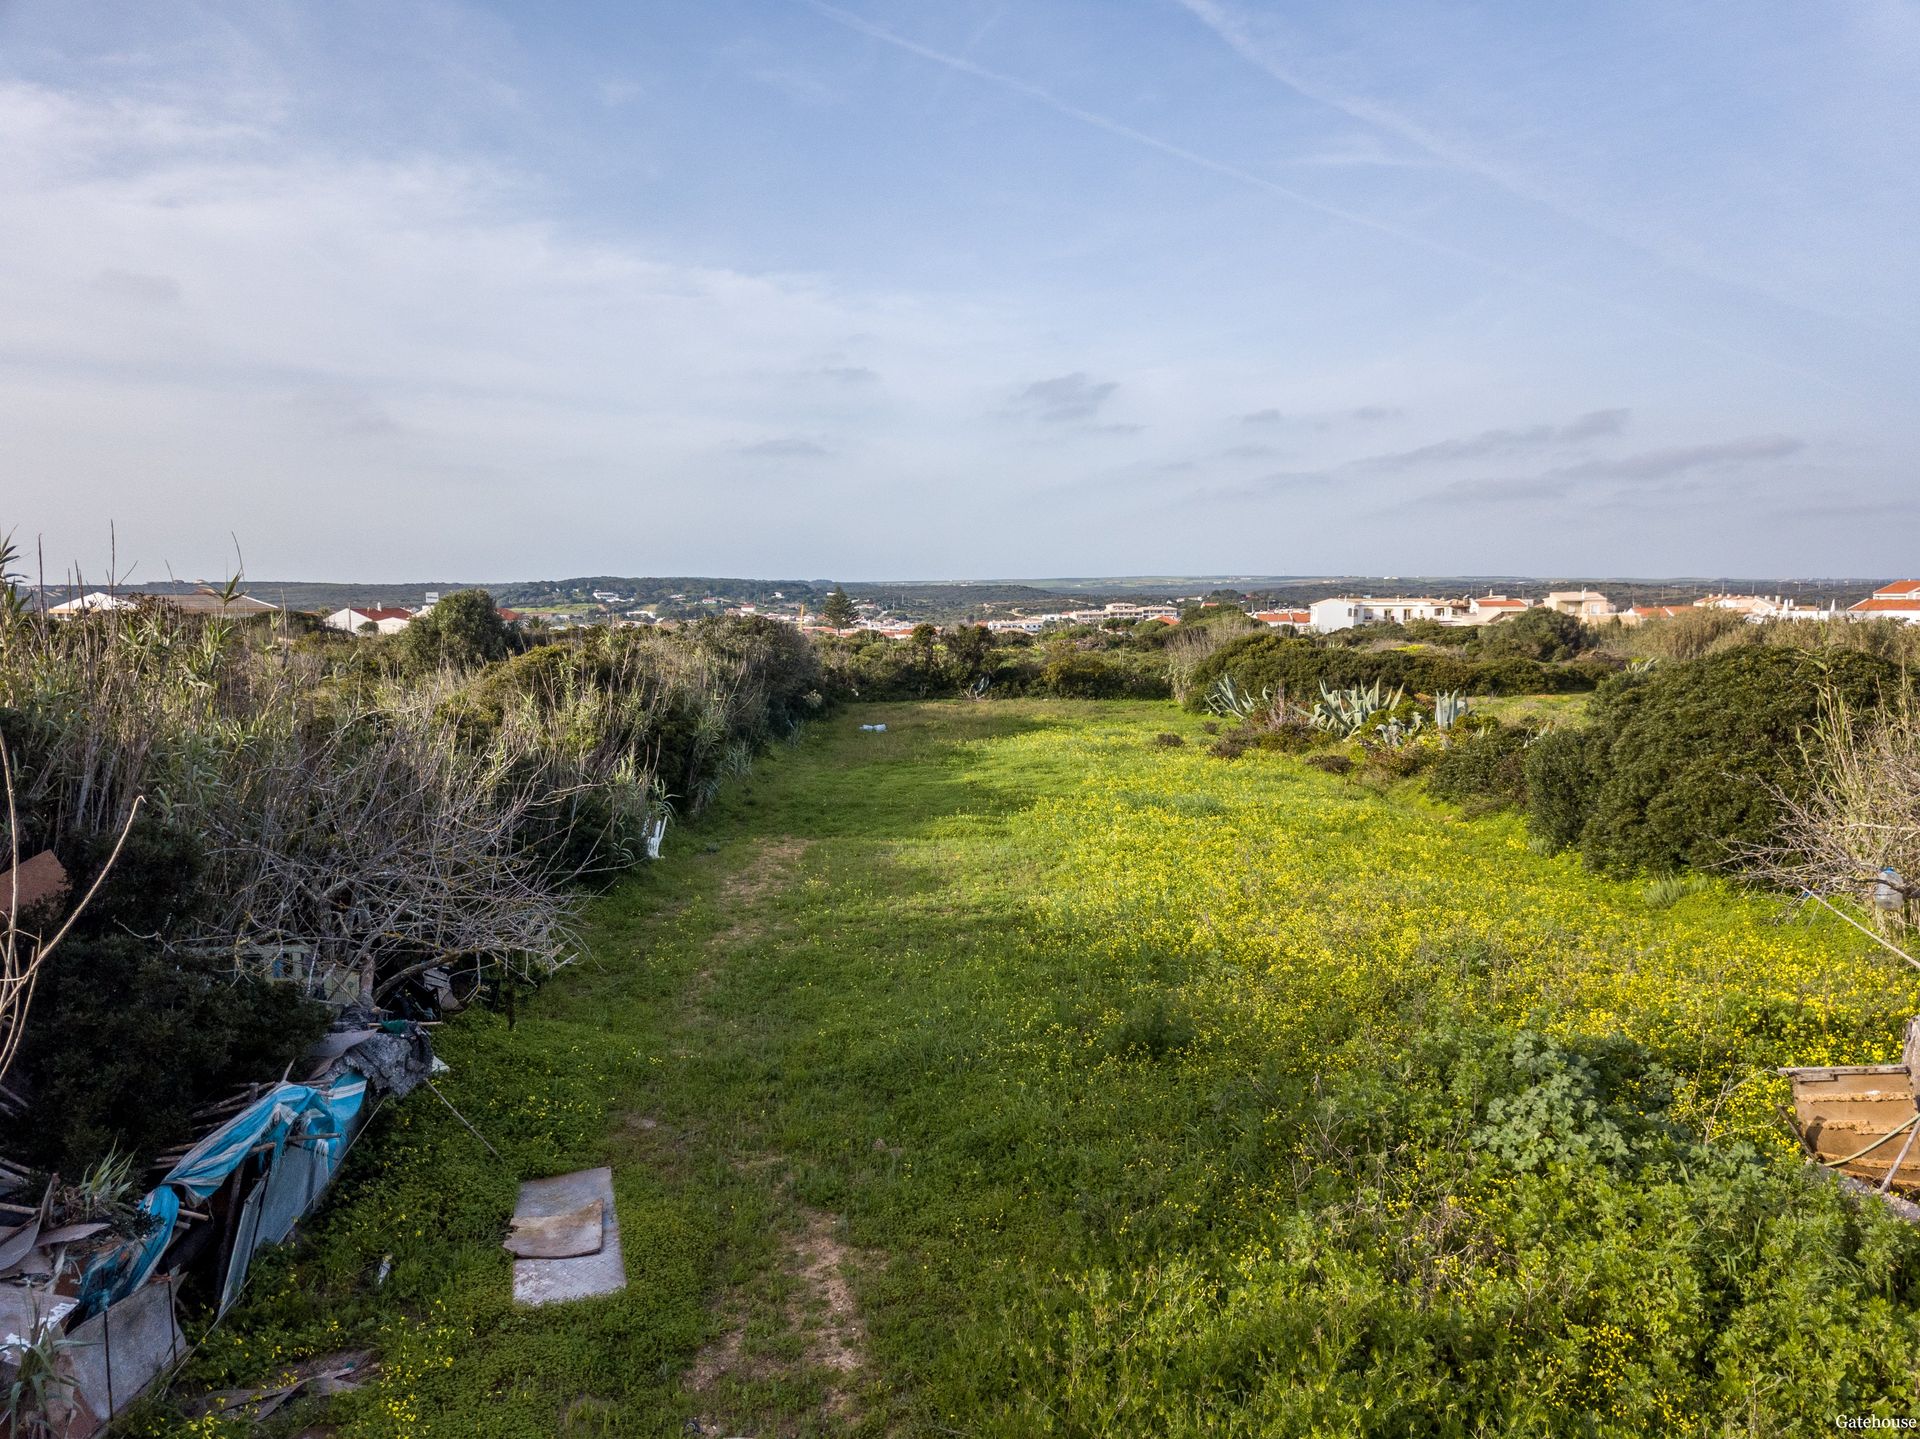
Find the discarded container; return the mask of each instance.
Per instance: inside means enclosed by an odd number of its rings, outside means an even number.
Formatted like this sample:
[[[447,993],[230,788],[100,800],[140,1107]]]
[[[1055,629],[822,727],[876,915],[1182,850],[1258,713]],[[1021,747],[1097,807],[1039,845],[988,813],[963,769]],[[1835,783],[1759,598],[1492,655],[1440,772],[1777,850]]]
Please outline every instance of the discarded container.
[[[1901,909],[1905,902],[1905,886],[1897,869],[1889,866],[1881,869],[1872,893],[1872,902],[1879,909],[1893,911]]]
[[[1795,1126],[1811,1159],[1828,1168],[1884,1189],[1920,1191],[1920,1095],[1916,1094],[1916,1066],[1920,1066],[1920,1021],[1918,1017],[1907,1025],[1902,1063],[1881,1065],[1797,1067],[1780,1070],[1792,1084]]]

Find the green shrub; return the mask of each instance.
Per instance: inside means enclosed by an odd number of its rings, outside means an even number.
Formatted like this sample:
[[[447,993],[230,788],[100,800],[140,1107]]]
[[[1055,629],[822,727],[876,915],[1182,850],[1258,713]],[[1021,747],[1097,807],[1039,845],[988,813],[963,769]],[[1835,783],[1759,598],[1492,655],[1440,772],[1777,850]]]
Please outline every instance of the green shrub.
[[[925,636],[905,643],[863,634],[822,638],[816,641],[825,693],[837,698],[862,701],[906,700],[960,695],[984,683],[984,694],[999,698],[1041,696],[1094,699],[1167,697],[1169,688],[1164,656],[1153,648],[1136,645],[1122,636],[1090,630],[1056,633],[1039,645],[1026,635],[998,635],[979,627],[964,627],[936,637],[928,626]]]
[[[1166,698],[1171,693],[1164,663],[1159,655],[1121,648],[1101,651],[1079,648],[1064,653],[1054,650],[1040,675],[1038,686],[1030,685],[1028,690],[1066,698],[1106,699],[1111,698],[1153,699]]]
[[[499,613],[491,594],[478,588],[451,593],[412,621],[403,632],[403,647],[413,663],[426,670],[445,666],[465,669],[503,659],[519,648],[519,639]]]
[[[1569,660],[1592,646],[1596,638],[1593,632],[1576,617],[1543,607],[1534,607],[1479,630],[1478,651],[1489,657],[1513,657],[1550,662]]]
[[[1716,607],[1693,607],[1680,610],[1675,616],[1652,619],[1624,638],[1625,645],[1635,654],[1672,661],[1689,661],[1736,647],[1764,642],[1761,627],[1752,625],[1744,615]]]
[[[1255,731],[1254,744],[1260,748],[1289,753],[1296,753],[1310,749],[1326,740],[1325,734],[1303,719],[1295,717],[1282,720],[1268,719],[1254,726]]]
[[[1550,730],[1538,736],[1526,750],[1523,762],[1523,783],[1529,833],[1546,848],[1557,851],[1578,844],[1591,810],[1598,779],[1593,755],[1600,746],[1598,732],[1586,730]]]
[[[9,1146],[18,1157],[72,1174],[112,1149],[145,1156],[191,1132],[191,1112],[249,1082],[276,1079],[327,1029],[328,1011],[289,985],[233,976],[231,963],[171,955],[148,938],[99,932],[82,939],[71,934],[42,972],[19,1065],[20,1077],[32,1081],[29,1120]]]
[[[1374,652],[1347,648],[1312,638],[1255,633],[1224,645],[1196,666],[1188,692],[1188,708],[1199,709],[1216,680],[1229,676],[1240,690],[1255,694],[1267,691],[1298,696],[1317,695],[1322,685],[1335,690],[1378,683],[1387,688],[1402,687],[1412,694],[1456,690],[1476,695],[1541,693],[1592,689],[1601,671],[1595,666],[1554,665],[1514,656],[1485,661],[1427,650]]]
[[[1208,748],[1208,752],[1215,757],[1230,760],[1238,758],[1252,747],[1250,732],[1243,726],[1222,733]]]
[[[1438,798],[1480,809],[1514,808],[1526,804],[1526,753],[1536,734],[1532,730],[1491,721],[1481,726],[1458,729],[1434,761],[1427,783],[1429,792]]]
[[[190,1113],[247,1082],[278,1077],[326,1028],[328,1012],[292,986],[235,976],[232,960],[172,952],[156,937],[194,909],[203,867],[193,834],[175,830],[149,815],[137,821],[109,881],[41,971],[14,1080],[30,1097],[27,1119],[8,1143],[16,1157],[72,1175],[112,1149],[143,1156],[189,1132]],[[91,884],[112,845],[104,839],[75,839],[61,856],[79,886]]]
[[[1125,674],[1109,664],[1098,654],[1082,651],[1074,651],[1051,659],[1042,673],[1042,683],[1049,694],[1064,698],[1101,699],[1118,697],[1125,689]]]
[[[1816,653],[1779,647],[1742,646],[1689,663],[1662,666],[1631,682],[1617,681],[1602,689],[1594,708],[1596,790],[1578,841],[1590,865],[1612,872],[1665,871],[1719,864],[1738,844],[1762,841],[1779,818],[1775,791],[1799,792],[1809,780],[1800,744],[1802,729],[1816,719],[1822,691],[1829,687],[1855,711],[1873,708],[1899,675],[1892,663],[1855,652]]]
[[[1387,785],[1417,775],[1429,766],[1438,753],[1437,747],[1423,742],[1410,742],[1395,745],[1362,741],[1361,766],[1365,777]]]

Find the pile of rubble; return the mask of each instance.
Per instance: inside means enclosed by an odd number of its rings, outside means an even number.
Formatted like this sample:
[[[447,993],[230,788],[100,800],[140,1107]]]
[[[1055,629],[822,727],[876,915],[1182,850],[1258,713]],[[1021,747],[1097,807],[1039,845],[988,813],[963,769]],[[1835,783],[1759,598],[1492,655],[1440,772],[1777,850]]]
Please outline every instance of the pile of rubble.
[[[407,1095],[443,1067],[433,1054],[426,1025],[349,1005],[302,1063],[304,1077],[249,1087],[199,1113],[203,1132],[160,1160],[166,1172],[134,1209],[97,1218],[87,1211],[100,1198],[86,1185],[62,1185],[57,1176],[38,1182],[17,1167],[0,1164],[0,1393],[57,1439],[81,1439],[96,1432],[186,1354],[174,1304],[178,1281],[189,1270],[206,1274],[217,1289],[220,1314],[240,1296],[253,1258],[265,1247],[285,1241],[325,1192],[354,1139],[383,1099]],[[0,1436],[9,1432],[8,1416],[0,1412]]]

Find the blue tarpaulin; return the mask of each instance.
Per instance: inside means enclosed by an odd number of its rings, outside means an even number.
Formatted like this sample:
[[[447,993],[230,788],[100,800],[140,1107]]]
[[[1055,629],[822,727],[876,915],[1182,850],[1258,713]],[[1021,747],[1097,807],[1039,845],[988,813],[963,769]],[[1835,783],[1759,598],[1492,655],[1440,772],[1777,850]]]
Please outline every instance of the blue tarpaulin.
[[[272,1174],[290,1141],[304,1149],[302,1189],[315,1199],[338,1164],[365,1105],[367,1079],[349,1071],[323,1087],[282,1083],[189,1149],[140,1205],[156,1222],[150,1235],[97,1257],[82,1278],[81,1301],[93,1313],[133,1293],[150,1278],[172,1238],[182,1200],[205,1200],[264,1145],[270,1148],[258,1154],[262,1173]],[[251,1255],[251,1244],[240,1260],[242,1271]]]

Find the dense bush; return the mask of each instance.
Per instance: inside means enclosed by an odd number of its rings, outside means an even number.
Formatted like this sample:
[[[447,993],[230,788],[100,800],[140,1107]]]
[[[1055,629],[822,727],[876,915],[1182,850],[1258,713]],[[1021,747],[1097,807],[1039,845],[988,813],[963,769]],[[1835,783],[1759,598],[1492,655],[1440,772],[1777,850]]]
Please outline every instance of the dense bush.
[[[1527,795],[1525,766],[1528,747],[1537,736],[1534,730],[1492,722],[1458,729],[1435,758],[1427,782],[1429,792],[1439,798],[1484,810],[1525,805]]]
[[[400,636],[401,646],[417,669],[430,670],[445,666],[466,669],[503,659],[521,647],[521,639],[501,616],[490,593],[478,588],[451,593],[412,621]]]
[[[575,877],[638,863],[647,826],[666,806],[696,810],[764,744],[785,735],[824,703],[818,655],[797,628],[764,620],[715,618],[674,631],[591,631],[523,652],[483,593],[443,600],[420,648],[182,616],[164,609],[111,612],[64,624],[0,613],[0,733],[19,775],[19,849],[51,848],[81,883],[97,871],[137,795],[148,802],[119,866],[39,984],[11,1085],[29,1095],[29,1156],[72,1167],[115,1143],[137,1147],[177,1133],[187,1112],[244,1080],[276,1078],[308,1043],[321,1010],[266,974],[286,961],[379,985],[422,963],[458,962],[494,979],[534,980],[574,955]]]
[[[110,1149],[141,1155],[185,1133],[192,1110],[243,1083],[278,1077],[326,1027],[327,1011],[291,987],[237,974],[230,956],[171,952],[159,936],[176,930],[199,904],[204,861],[198,837],[146,811],[131,829],[112,878],[41,971],[21,1053],[9,1081],[31,1099],[27,1121],[6,1135],[10,1157],[73,1176]],[[55,850],[77,887],[89,886],[108,858],[109,843],[71,834]],[[15,758],[34,761],[14,730]]]
[[[1022,634],[999,635],[973,625],[938,633],[928,626],[906,641],[871,633],[821,638],[819,648],[827,691],[837,699],[867,701],[924,699],[978,693],[1000,698],[1039,697],[1097,699],[1166,697],[1169,693],[1168,662],[1156,646],[1138,644],[1126,633],[1086,630],[1057,632],[1040,641]]]
[[[1673,661],[1689,661],[1728,649],[1762,642],[1761,629],[1739,613],[1716,607],[1688,607],[1671,616],[1654,619],[1618,636],[1617,643],[1636,656]]]
[[[1378,786],[1389,786],[1422,773],[1428,769],[1441,752],[1438,745],[1424,739],[1395,744],[1362,739],[1360,746],[1360,765],[1364,777]]]
[[[1488,626],[1474,629],[1478,653],[1488,658],[1517,657],[1547,662],[1568,660],[1593,647],[1596,637],[1594,631],[1576,617],[1543,607],[1535,607]]]
[[[71,934],[42,973],[14,1082],[31,1096],[30,1118],[7,1138],[11,1155],[73,1176],[111,1149],[142,1156],[188,1133],[192,1111],[246,1083],[278,1079],[328,1027],[329,1011],[290,986],[234,975],[231,964],[202,957],[172,955],[148,938],[116,933]]]
[[[1577,845],[1592,806],[1597,780],[1596,755],[1604,749],[1604,738],[1597,729],[1554,729],[1539,736],[1526,752],[1523,772],[1529,832],[1549,849],[1558,850]]]
[[[1326,644],[1311,638],[1258,633],[1243,637],[1215,651],[1196,667],[1187,704],[1196,709],[1210,686],[1221,677],[1231,677],[1239,688],[1247,693],[1283,692],[1297,699],[1314,697],[1322,684],[1332,688],[1379,683],[1425,693],[1455,689],[1482,696],[1589,690],[1614,667],[1603,662],[1563,665],[1516,657],[1481,661],[1438,652],[1414,650],[1364,651]]]
[[[1662,666],[1645,675],[1623,676],[1602,688],[1592,708],[1590,730],[1582,741],[1564,740],[1529,765],[1529,780],[1552,781],[1533,807],[1537,835],[1548,843],[1565,844],[1574,833],[1587,862],[1603,870],[1667,872],[1722,863],[1735,845],[1763,841],[1778,820],[1776,789],[1797,793],[1808,780],[1800,744],[1803,729],[1816,718],[1823,691],[1829,689],[1854,709],[1871,709],[1899,676],[1896,665],[1858,652],[1821,653],[1773,646],[1741,646],[1690,663]]]
[[[1355,768],[1355,762],[1351,756],[1343,751],[1323,751],[1306,756],[1305,763],[1309,766],[1335,776],[1348,776]]]
[[[1245,723],[1222,732],[1208,748],[1209,753],[1222,759],[1235,759],[1250,751],[1297,753],[1311,748],[1325,739],[1325,735],[1298,719],[1274,720],[1269,718]]]

